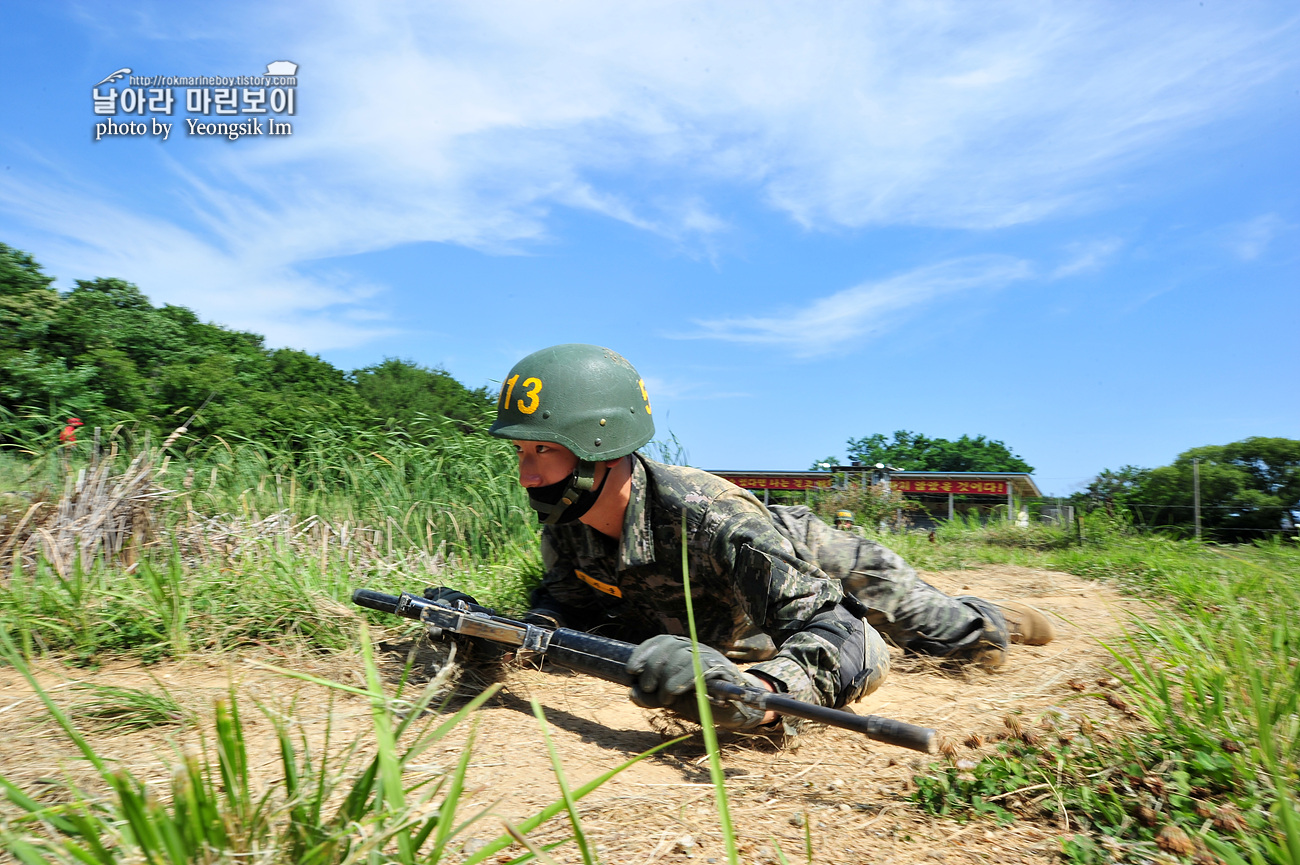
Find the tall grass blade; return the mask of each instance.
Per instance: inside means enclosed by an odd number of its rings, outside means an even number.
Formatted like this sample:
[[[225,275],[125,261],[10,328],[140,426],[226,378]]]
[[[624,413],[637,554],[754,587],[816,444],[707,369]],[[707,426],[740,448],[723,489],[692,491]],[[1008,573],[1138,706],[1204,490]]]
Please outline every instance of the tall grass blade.
[[[0,629],[0,657],[17,671],[28,683],[59,726],[83,755],[106,780],[110,775],[107,766],[84,737],[76,729],[62,709],[54,702],[32,673],[12,642],[7,631]]]
[[[558,865],[555,859],[550,856],[541,848],[530,840],[507,820],[502,820],[506,832],[514,841],[524,847],[539,861],[547,865]]]
[[[430,858],[431,861],[438,861],[458,828],[455,823],[455,817],[465,785],[465,779],[471,757],[475,736],[472,730],[462,750],[455,769],[451,775],[448,788],[442,803]]]
[[[574,833],[575,842],[577,843],[585,865],[592,865],[596,860],[585,836],[577,810],[566,779],[562,764],[549,732],[549,726],[539,701],[534,697],[531,701],[533,713],[538,720],[551,762]]]
[[[705,744],[709,760],[710,774],[715,792],[715,801],[728,858],[729,865],[739,865],[739,853],[731,818],[725,780],[716,733],[713,725],[711,707],[706,689],[694,616],[689,576],[688,539],[686,516],[683,511],[681,526],[682,548],[681,568],[689,631],[691,642],[697,704]]]
[[[686,740],[690,736],[681,736],[661,743],[646,751],[603,773],[572,791],[573,802],[580,800],[618,774],[639,762],[667,748]],[[533,816],[519,823],[517,827],[522,833],[529,833],[567,808],[566,801],[562,798],[545,807]],[[466,859],[461,865],[475,865],[486,860],[514,842],[508,832],[503,835],[485,845]]]

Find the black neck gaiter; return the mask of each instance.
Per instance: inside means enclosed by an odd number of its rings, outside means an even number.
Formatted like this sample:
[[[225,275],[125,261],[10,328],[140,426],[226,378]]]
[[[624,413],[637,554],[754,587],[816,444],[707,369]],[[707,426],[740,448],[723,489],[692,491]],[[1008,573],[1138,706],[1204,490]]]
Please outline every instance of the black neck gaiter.
[[[539,522],[549,525],[559,525],[575,522],[588,512],[598,499],[612,471],[607,470],[598,487],[592,490],[591,485],[595,464],[580,462],[574,473],[563,480],[547,486],[530,488],[528,492],[530,505],[538,512]]]

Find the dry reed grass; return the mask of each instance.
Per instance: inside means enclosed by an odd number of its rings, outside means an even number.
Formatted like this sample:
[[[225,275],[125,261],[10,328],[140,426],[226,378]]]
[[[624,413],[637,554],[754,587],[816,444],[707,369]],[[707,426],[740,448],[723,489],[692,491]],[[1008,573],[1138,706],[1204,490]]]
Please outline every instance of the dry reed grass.
[[[335,557],[366,571],[388,573],[399,570],[436,576],[463,566],[449,551],[445,540],[434,542],[430,526],[428,548],[418,546],[394,524],[377,527],[345,520],[335,522],[314,513],[301,518],[286,508],[263,516],[259,513],[202,515],[195,510],[185,489],[170,489],[162,483],[170,458],[157,459],[157,451],[145,448],[120,470],[116,443],[104,458],[95,452],[88,467],[66,472],[63,493],[55,500],[48,489],[10,496],[0,517],[0,561],[11,562],[15,555],[26,571],[43,559],[62,577],[67,578],[78,560],[85,565],[97,559],[130,569],[148,547],[174,548],[188,566],[233,560],[254,551],[288,552],[325,563]],[[166,507],[184,500],[184,512]]]
[[[35,494],[22,516],[11,524],[9,519],[0,522],[0,560],[8,561],[16,555],[26,569],[35,566],[38,559],[45,559],[61,577],[68,577],[76,561],[88,562],[100,558],[129,567],[138,560],[142,547],[155,541],[158,534],[156,505],[176,495],[156,482],[167,468],[167,458],[156,464],[151,450],[145,449],[135,456],[124,470],[116,471],[116,444],[104,460],[96,452],[89,466],[65,477],[65,488],[56,502],[46,495]]]

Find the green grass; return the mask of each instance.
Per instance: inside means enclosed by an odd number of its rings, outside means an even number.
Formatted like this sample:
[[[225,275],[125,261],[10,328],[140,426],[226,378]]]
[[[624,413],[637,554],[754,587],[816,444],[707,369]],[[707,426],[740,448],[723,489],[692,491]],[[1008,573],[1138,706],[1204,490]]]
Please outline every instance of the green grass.
[[[402,621],[358,609],[349,602],[352,590],[362,586],[384,591],[420,591],[426,584],[451,583],[508,612],[524,604],[525,590],[540,568],[538,560],[520,555],[513,560],[462,571],[431,574],[413,566],[408,572],[400,559],[379,563],[367,570],[350,569],[343,556],[303,556],[269,547],[252,549],[233,561],[188,564],[175,554],[161,561],[145,559],[131,572],[99,562],[87,570],[77,565],[67,579],[42,562],[29,572],[15,566],[0,585],[0,626],[12,635],[24,656],[55,655],[83,665],[113,656],[129,656],[150,662],[194,652],[223,652],[254,645],[290,646],[318,652],[356,648],[356,626],[364,615],[375,625],[392,629]]]
[[[454,584],[504,611],[520,611],[541,569],[535,517],[514,477],[514,457],[507,443],[432,426],[420,436],[321,431],[305,434],[307,445],[297,453],[258,444],[219,441],[151,452],[158,485],[173,492],[167,499],[153,502],[151,541],[131,568],[101,558],[61,565],[62,573],[38,558],[9,555],[0,567],[0,625],[13,634],[25,658],[50,653],[90,664],[105,656],[135,656],[147,662],[197,651],[224,651],[250,644],[291,642],[316,651],[354,647],[358,612],[347,602],[353,589],[363,586],[396,592],[438,583]],[[88,465],[89,449],[82,449],[66,465],[60,452],[22,459],[13,452],[0,454],[0,549],[36,500],[57,501]],[[104,435],[99,458],[124,472],[132,460],[122,435]]]
[[[345,522],[353,533],[365,529],[376,547],[401,551],[416,549],[477,563],[496,560],[535,545],[536,518],[515,478],[515,456],[509,443],[483,435],[465,435],[448,423],[430,425],[414,432],[316,429],[300,431],[294,448],[266,442],[228,441],[215,436],[196,443],[182,438],[164,451],[154,441],[151,451],[155,465],[167,464],[157,483],[176,493],[158,516],[163,527],[192,523],[196,516],[256,521],[283,512],[295,524],[313,515],[332,525],[336,544]],[[55,498],[92,458],[90,442],[82,441],[68,460],[61,451],[22,454],[11,449],[0,456],[0,505],[0,513],[9,514],[34,497]],[[119,432],[102,436],[99,458],[125,467],[144,445]]]
[[[439,685],[433,681],[413,701],[387,695],[381,683],[366,629],[360,631],[376,754],[362,759],[358,739],[348,747],[331,749],[327,730],[325,746],[314,754],[303,737],[296,740],[285,718],[264,709],[276,729],[279,748],[278,772],[260,776],[250,763],[239,702],[233,693],[215,705],[213,735],[200,754],[189,754],[172,775],[170,796],[160,798],[128,770],[117,768],[94,750],[73,721],[40,686],[8,638],[0,634],[0,655],[28,680],[53,719],[97,772],[109,795],[93,795],[66,783],[57,795],[37,800],[1,774],[0,787],[13,812],[0,826],[0,845],[25,865],[112,865],[131,862],[173,865],[198,862],[251,861],[300,865],[343,865],[347,863],[436,863],[452,859],[470,865],[489,859],[518,841],[537,852],[525,835],[566,809],[580,834],[574,803],[632,764],[673,743],[668,742],[570,790],[556,761],[564,796],[466,857],[460,845],[469,828],[478,825],[488,810],[465,814],[462,807],[472,749],[472,734],[452,768],[436,776],[412,771],[411,764],[455,728],[473,719],[474,713],[497,689],[489,688],[450,717],[428,712]],[[519,863],[534,859],[533,851],[510,860]],[[299,675],[326,688],[340,685]]]
[[[22,659],[47,654],[80,664],[123,655],[146,661],[267,644],[323,652],[358,648],[359,623],[388,628],[406,625],[348,604],[351,590],[362,586],[394,592],[440,583],[456,586],[507,613],[519,612],[540,570],[534,518],[513,478],[513,457],[503,442],[434,430],[423,436],[318,433],[297,453],[256,443],[210,441],[174,451],[160,482],[177,495],[157,512],[158,543],[130,568],[99,560],[74,564],[62,575],[43,562],[6,561],[0,587],[0,627]],[[1008,746],[968,773],[940,766],[919,802],[938,812],[1013,815],[1019,798],[1002,795],[1034,783],[1051,792],[1032,813],[1068,817],[1081,831],[1065,852],[1077,861],[1149,857],[1157,830],[1134,817],[1134,801],[1156,795],[1162,816],[1227,861],[1300,863],[1300,821],[1293,792],[1300,784],[1300,625],[1300,546],[1290,540],[1226,549],[1128,532],[1126,526],[1094,513],[1081,528],[955,522],[938,529],[935,544],[922,535],[887,535],[881,540],[920,568],[938,570],[992,563],[1054,569],[1113,583],[1131,593],[1158,601],[1111,647],[1122,682],[1118,693],[1144,725],[1142,734],[1114,743],[1088,735]],[[75,456],[66,470],[58,453],[35,459],[0,455],[0,541],[36,498],[57,499],[80,468]],[[1237,808],[1250,833],[1222,831],[1200,814],[1204,804]],[[415,794],[394,787],[391,751],[382,794],[386,814]],[[176,795],[200,797],[203,768]],[[1105,775],[1113,793],[1089,796],[1089,784]],[[126,804],[133,782],[122,781],[117,796]],[[1163,784],[1159,796],[1140,780],[1149,776]]]
[[[195,723],[194,714],[177,702],[168,690],[160,685],[158,692],[128,687],[84,683],[73,686],[73,694],[85,694],[71,708],[69,714],[77,720],[84,721],[103,730],[135,731],[160,727]]]
[[[966,524],[940,530],[937,545],[915,536],[891,536],[885,541],[920,567],[937,569],[996,563],[1048,568],[1115,583],[1132,593],[1153,599],[1147,611],[1129,621],[1126,636],[1110,645],[1120,677],[1119,698],[1144,725],[1140,734],[1112,744],[1085,736],[1031,747],[1009,746],[968,774],[947,766],[921,785],[917,801],[935,812],[982,810],[992,798],[1036,779],[1061,793],[1041,808],[1063,810],[1091,833],[1065,850],[1077,861],[1138,860],[1151,854],[1158,829],[1170,823],[1226,861],[1300,863],[1300,819],[1293,791],[1300,787],[1300,642],[1300,546],[1284,539],[1231,549],[1124,532],[1124,527],[1095,518],[1084,527],[1084,542],[1062,543],[1059,529],[1020,530],[1006,525],[983,531]],[[1226,806],[1239,811],[1249,832],[1223,832],[1204,813]],[[1145,825],[1133,812],[1144,796],[1160,815],[1155,825]],[[1089,792],[1090,782],[1114,776],[1111,792],[1097,798]],[[1155,777],[1158,794],[1141,780]],[[1014,544],[1016,531],[1023,532],[1023,545]],[[1108,839],[1109,847],[1096,847],[1097,839]]]

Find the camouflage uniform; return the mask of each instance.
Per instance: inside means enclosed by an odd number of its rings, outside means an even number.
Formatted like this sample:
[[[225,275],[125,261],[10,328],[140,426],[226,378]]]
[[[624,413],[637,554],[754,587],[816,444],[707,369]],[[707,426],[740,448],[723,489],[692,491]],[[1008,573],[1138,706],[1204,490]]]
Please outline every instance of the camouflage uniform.
[[[1006,650],[1008,639],[1007,627],[1001,611],[993,603],[971,596],[950,597],[919,578],[914,569],[893,551],[854,532],[833,528],[815,516],[808,507],[770,505],[778,531],[792,544],[799,559],[816,565],[828,575],[841,581],[845,592],[857,598],[869,611],[868,622],[903,649],[937,656],[978,658],[987,650]]]
[[[546,575],[532,597],[533,614],[549,616],[562,626],[600,632],[636,643],[660,634],[688,634],[682,575],[682,520],[685,515],[692,596],[698,639],[738,660],[762,660],[747,671],[762,674],[791,696],[823,705],[840,706],[876,689],[888,670],[888,650],[881,637],[864,622],[865,611],[843,593],[840,584],[797,556],[790,542],[777,531],[766,509],[749,493],[720,478],[695,469],[664,465],[633,453],[630,499],[619,540],[612,539],[579,522],[545,526],[541,540]]]

